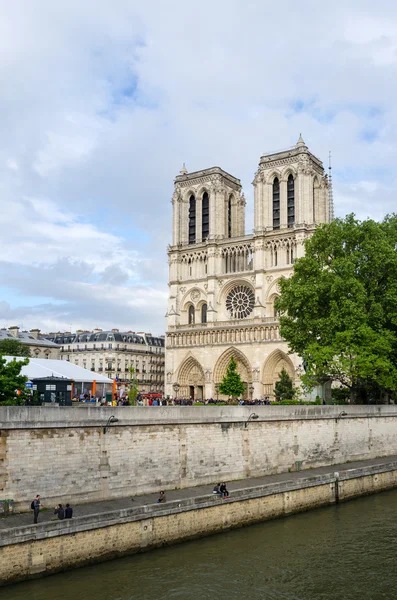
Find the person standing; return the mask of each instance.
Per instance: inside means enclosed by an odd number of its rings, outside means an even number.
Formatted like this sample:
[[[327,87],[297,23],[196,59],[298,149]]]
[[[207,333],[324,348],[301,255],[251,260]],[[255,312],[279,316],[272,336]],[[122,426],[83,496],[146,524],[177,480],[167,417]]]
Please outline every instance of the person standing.
[[[71,519],[73,515],[73,510],[69,503],[66,504],[65,513],[65,518],[67,519]]]
[[[34,512],[34,524],[37,524],[38,522],[38,516],[40,511],[41,503],[40,499],[40,495],[37,495],[35,499],[34,499],[32,503]]]

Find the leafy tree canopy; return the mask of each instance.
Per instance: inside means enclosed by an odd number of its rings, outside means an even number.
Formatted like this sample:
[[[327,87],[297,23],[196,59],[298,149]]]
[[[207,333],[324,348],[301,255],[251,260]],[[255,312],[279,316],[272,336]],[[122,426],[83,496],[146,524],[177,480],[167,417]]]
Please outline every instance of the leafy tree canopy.
[[[294,387],[292,378],[288,374],[285,368],[283,367],[280,373],[279,378],[275,385],[274,389],[276,400],[279,401],[293,400],[297,393],[297,388]]]
[[[397,215],[388,216],[381,224],[372,220],[358,221],[352,214],[343,219],[336,219],[331,223],[319,227],[307,242],[305,256],[296,261],[293,277],[280,280],[281,297],[276,301],[276,309],[281,312],[281,334],[288,342],[291,350],[303,357],[306,371],[302,381],[310,387],[328,380],[338,381],[350,389],[352,399],[357,402],[366,402],[372,398],[391,397],[397,389]]]
[[[0,405],[18,405],[23,404],[28,395],[25,385],[28,380],[26,376],[21,375],[21,370],[23,366],[27,365],[29,361],[27,359],[19,361],[20,360],[13,360],[7,363],[5,359],[0,355]],[[18,395],[17,390],[21,393]]]
[[[24,344],[17,339],[8,338],[0,340],[0,355],[7,356],[19,356],[30,357],[30,350],[28,345]]]
[[[224,395],[231,396],[233,399],[243,394],[245,390],[245,386],[241,379],[240,375],[237,371],[237,362],[232,355],[226,373],[222,381],[219,385],[219,392]]]

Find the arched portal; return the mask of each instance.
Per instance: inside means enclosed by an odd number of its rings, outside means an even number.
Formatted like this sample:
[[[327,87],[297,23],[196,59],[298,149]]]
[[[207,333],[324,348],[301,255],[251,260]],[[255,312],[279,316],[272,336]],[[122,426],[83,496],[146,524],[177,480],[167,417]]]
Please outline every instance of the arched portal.
[[[281,371],[284,367],[291,379],[295,380],[295,371],[294,366],[289,356],[280,350],[278,349],[272,352],[265,361],[263,369],[264,396],[274,397],[274,390],[275,384],[278,380]]]
[[[250,363],[244,354],[239,350],[237,348],[231,347],[224,352],[217,360],[214,371],[214,381],[215,385],[219,385],[224,377],[231,358],[233,356],[237,363],[237,370],[246,388],[244,397],[249,398],[249,389],[252,383],[252,369]]]
[[[188,356],[182,363],[178,370],[177,381],[180,387],[178,393],[178,397],[188,399],[190,398],[195,399],[202,399],[204,393],[205,377],[203,369],[198,361],[192,356]]]

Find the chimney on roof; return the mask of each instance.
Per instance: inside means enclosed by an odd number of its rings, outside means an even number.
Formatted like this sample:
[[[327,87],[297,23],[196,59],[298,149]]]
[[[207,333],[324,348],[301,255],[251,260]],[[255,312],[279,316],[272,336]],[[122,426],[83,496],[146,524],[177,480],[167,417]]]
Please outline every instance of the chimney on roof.
[[[40,329],[31,329],[30,332],[32,336],[36,339],[39,339]]]
[[[13,327],[9,327],[9,332],[13,337],[18,338],[19,336],[19,326],[11,326]]]

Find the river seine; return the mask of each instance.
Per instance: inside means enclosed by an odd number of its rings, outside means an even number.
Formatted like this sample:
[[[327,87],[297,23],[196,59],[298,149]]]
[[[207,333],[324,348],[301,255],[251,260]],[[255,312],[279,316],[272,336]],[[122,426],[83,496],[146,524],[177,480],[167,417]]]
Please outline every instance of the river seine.
[[[324,508],[182,544],[108,562],[0,589],[0,597],[9,600],[151,600],[157,599],[200,600],[262,599],[275,600],[397,600],[397,491],[390,491],[336,506]]]

